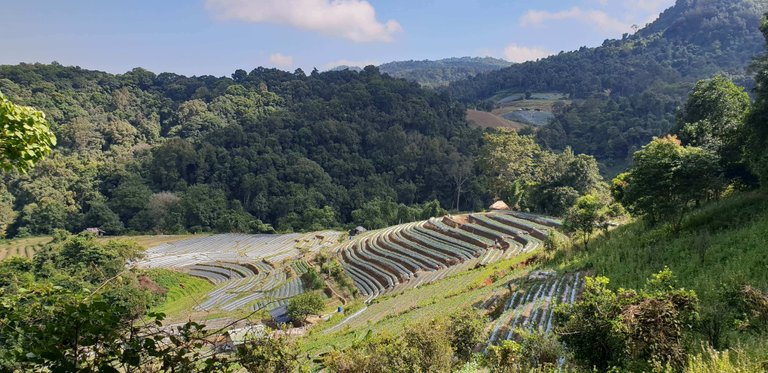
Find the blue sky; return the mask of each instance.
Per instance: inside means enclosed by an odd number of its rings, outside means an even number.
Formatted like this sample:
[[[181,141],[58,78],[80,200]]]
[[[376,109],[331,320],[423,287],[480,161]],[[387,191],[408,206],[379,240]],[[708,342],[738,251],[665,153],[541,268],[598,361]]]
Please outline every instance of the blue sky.
[[[258,66],[278,67],[285,70],[317,68],[323,70],[340,64],[361,65],[413,59],[417,60],[464,56],[491,56],[519,62],[585,46],[598,46],[607,38],[618,38],[634,24],[643,25],[653,20],[664,9],[674,4],[673,0],[400,0],[17,0],[3,0],[0,64],[58,61],[63,64],[120,73],[138,66],[157,72],[174,72],[187,75],[228,75],[238,68],[250,70]]]

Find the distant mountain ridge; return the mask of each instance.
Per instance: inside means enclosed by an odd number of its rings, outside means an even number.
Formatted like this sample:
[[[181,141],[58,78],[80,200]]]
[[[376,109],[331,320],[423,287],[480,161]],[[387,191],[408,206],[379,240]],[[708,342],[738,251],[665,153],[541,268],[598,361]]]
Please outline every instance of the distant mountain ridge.
[[[491,57],[454,57],[437,60],[420,60],[396,61],[383,64],[378,66],[380,71],[396,78],[411,80],[428,87],[436,87],[445,86],[452,82],[472,77],[480,73],[485,73],[511,66],[513,63],[504,60]],[[342,65],[330,70],[335,71],[341,71],[345,70],[356,71],[361,71],[363,67]]]
[[[747,70],[753,58],[762,53],[765,43],[760,30],[763,15],[768,9],[768,2],[748,0],[678,0],[674,6],[663,12],[657,20],[632,35],[626,34],[620,39],[606,40],[602,46],[561,53],[538,61],[518,64],[451,83],[448,90],[451,96],[467,104],[490,110],[504,97],[525,92],[559,92],[574,100],[572,105],[560,110],[552,124],[538,131],[539,143],[554,149],[562,149],[569,145],[575,152],[593,154],[609,166],[625,163],[632,153],[654,136],[666,133],[674,124],[675,114],[695,82],[719,74],[724,74],[739,84],[749,87],[752,80]]]

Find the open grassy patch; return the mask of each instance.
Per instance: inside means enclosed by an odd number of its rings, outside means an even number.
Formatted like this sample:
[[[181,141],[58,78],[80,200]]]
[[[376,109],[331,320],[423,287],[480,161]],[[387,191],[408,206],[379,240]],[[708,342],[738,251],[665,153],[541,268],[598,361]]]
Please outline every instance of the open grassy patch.
[[[728,291],[743,285],[748,285],[764,291],[768,290],[768,199],[763,193],[743,193],[709,204],[687,215],[679,231],[672,230],[669,226],[650,227],[642,221],[637,221],[618,228],[604,236],[595,240],[588,252],[576,250],[554,261],[556,267],[562,270],[587,269],[591,274],[609,277],[611,288],[641,288],[649,276],[669,266],[676,278],[678,286],[696,291],[700,302],[701,323],[695,330],[697,335],[689,347],[696,351],[710,343],[715,343],[719,349],[732,348],[742,349],[754,359],[768,359],[765,348],[764,337],[757,333],[738,331],[732,319],[727,318],[733,307],[729,305]]]
[[[165,269],[152,269],[147,271],[148,276],[158,285],[166,290],[163,301],[153,307],[152,311],[165,313],[169,320],[180,319],[184,318],[192,313],[194,309],[215,286],[208,281],[183,273]]]

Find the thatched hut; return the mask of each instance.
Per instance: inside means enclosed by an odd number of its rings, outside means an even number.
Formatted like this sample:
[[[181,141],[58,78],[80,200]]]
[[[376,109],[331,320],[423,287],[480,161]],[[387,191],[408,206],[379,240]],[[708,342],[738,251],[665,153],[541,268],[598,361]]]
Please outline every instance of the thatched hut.
[[[497,201],[490,206],[490,210],[493,211],[506,210],[510,210],[510,208],[504,201],[500,200],[498,201]]]

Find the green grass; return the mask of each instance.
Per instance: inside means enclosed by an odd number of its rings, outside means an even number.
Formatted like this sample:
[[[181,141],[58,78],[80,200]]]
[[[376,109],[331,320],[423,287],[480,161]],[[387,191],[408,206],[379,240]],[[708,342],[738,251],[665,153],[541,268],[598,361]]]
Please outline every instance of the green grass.
[[[735,196],[709,205],[689,215],[678,232],[672,231],[669,226],[647,227],[641,220],[619,228],[596,240],[588,253],[579,252],[562,262],[560,266],[567,269],[586,268],[597,274],[609,277],[614,287],[639,288],[651,274],[660,271],[666,266],[674,272],[680,286],[695,290],[703,303],[714,301],[723,285],[747,283],[768,291],[768,198],[763,194],[750,193]]]
[[[194,307],[204,300],[206,295],[213,290],[214,285],[205,280],[179,272],[165,269],[153,269],[148,271],[148,275],[160,286],[167,290],[164,301],[152,308],[152,312],[161,312],[166,314],[167,319],[172,320],[183,319],[192,314]]]
[[[668,226],[649,227],[642,221],[636,221],[616,229],[604,236],[594,240],[588,252],[575,249],[555,259],[554,268],[562,270],[587,269],[591,274],[609,277],[613,288],[641,288],[650,275],[668,267],[672,270],[680,287],[693,290],[698,294],[703,325],[701,329],[696,329],[689,346],[693,352],[706,354],[708,323],[724,321],[724,312],[728,307],[723,295],[725,289],[747,284],[759,289],[768,290],[768,197],[762,193],[742,193],[707,205],[687,215],[679,231],[675,231]],[[720,348],[737,348],[755,361],[768,361],[765,345],[767,336],[736,331],[734,326],[726,322],[719,340]],[[698,361],[700,367],[706,366],[705,362]]]
[[[22,238],[7,240],[0,240],[0,260],[13,257],[25,257],[30,258],[43,246],[53,239],[50,237],[29,237],[27,238]]]
[[[516,265],[534,254],[526,254],[515,258],[495,263],[489,266],[460,272],[442,280],[413,289],[409,289],[402,292],[377,298],[362,314],[348,322],[336,331],[329,333],[322,331],[342,321],[343,317],[336,317],[320,328],[313,329],[303,342],[303,347],[306,352],[314,356],[337,348],[341,349],[351,346],[354,342],[363,338],[369,333],[399,333],[408,325],[448,316],[460,310],[469,308],[487,299],[495,293],[499,294],[505,291],[504,286],[508,281],[526,275],[529,269],[512,269]],[[494,282],[489,280],[498,271],[506,274]],[[355,310],[351,310],[346,314],[351,314]]]

